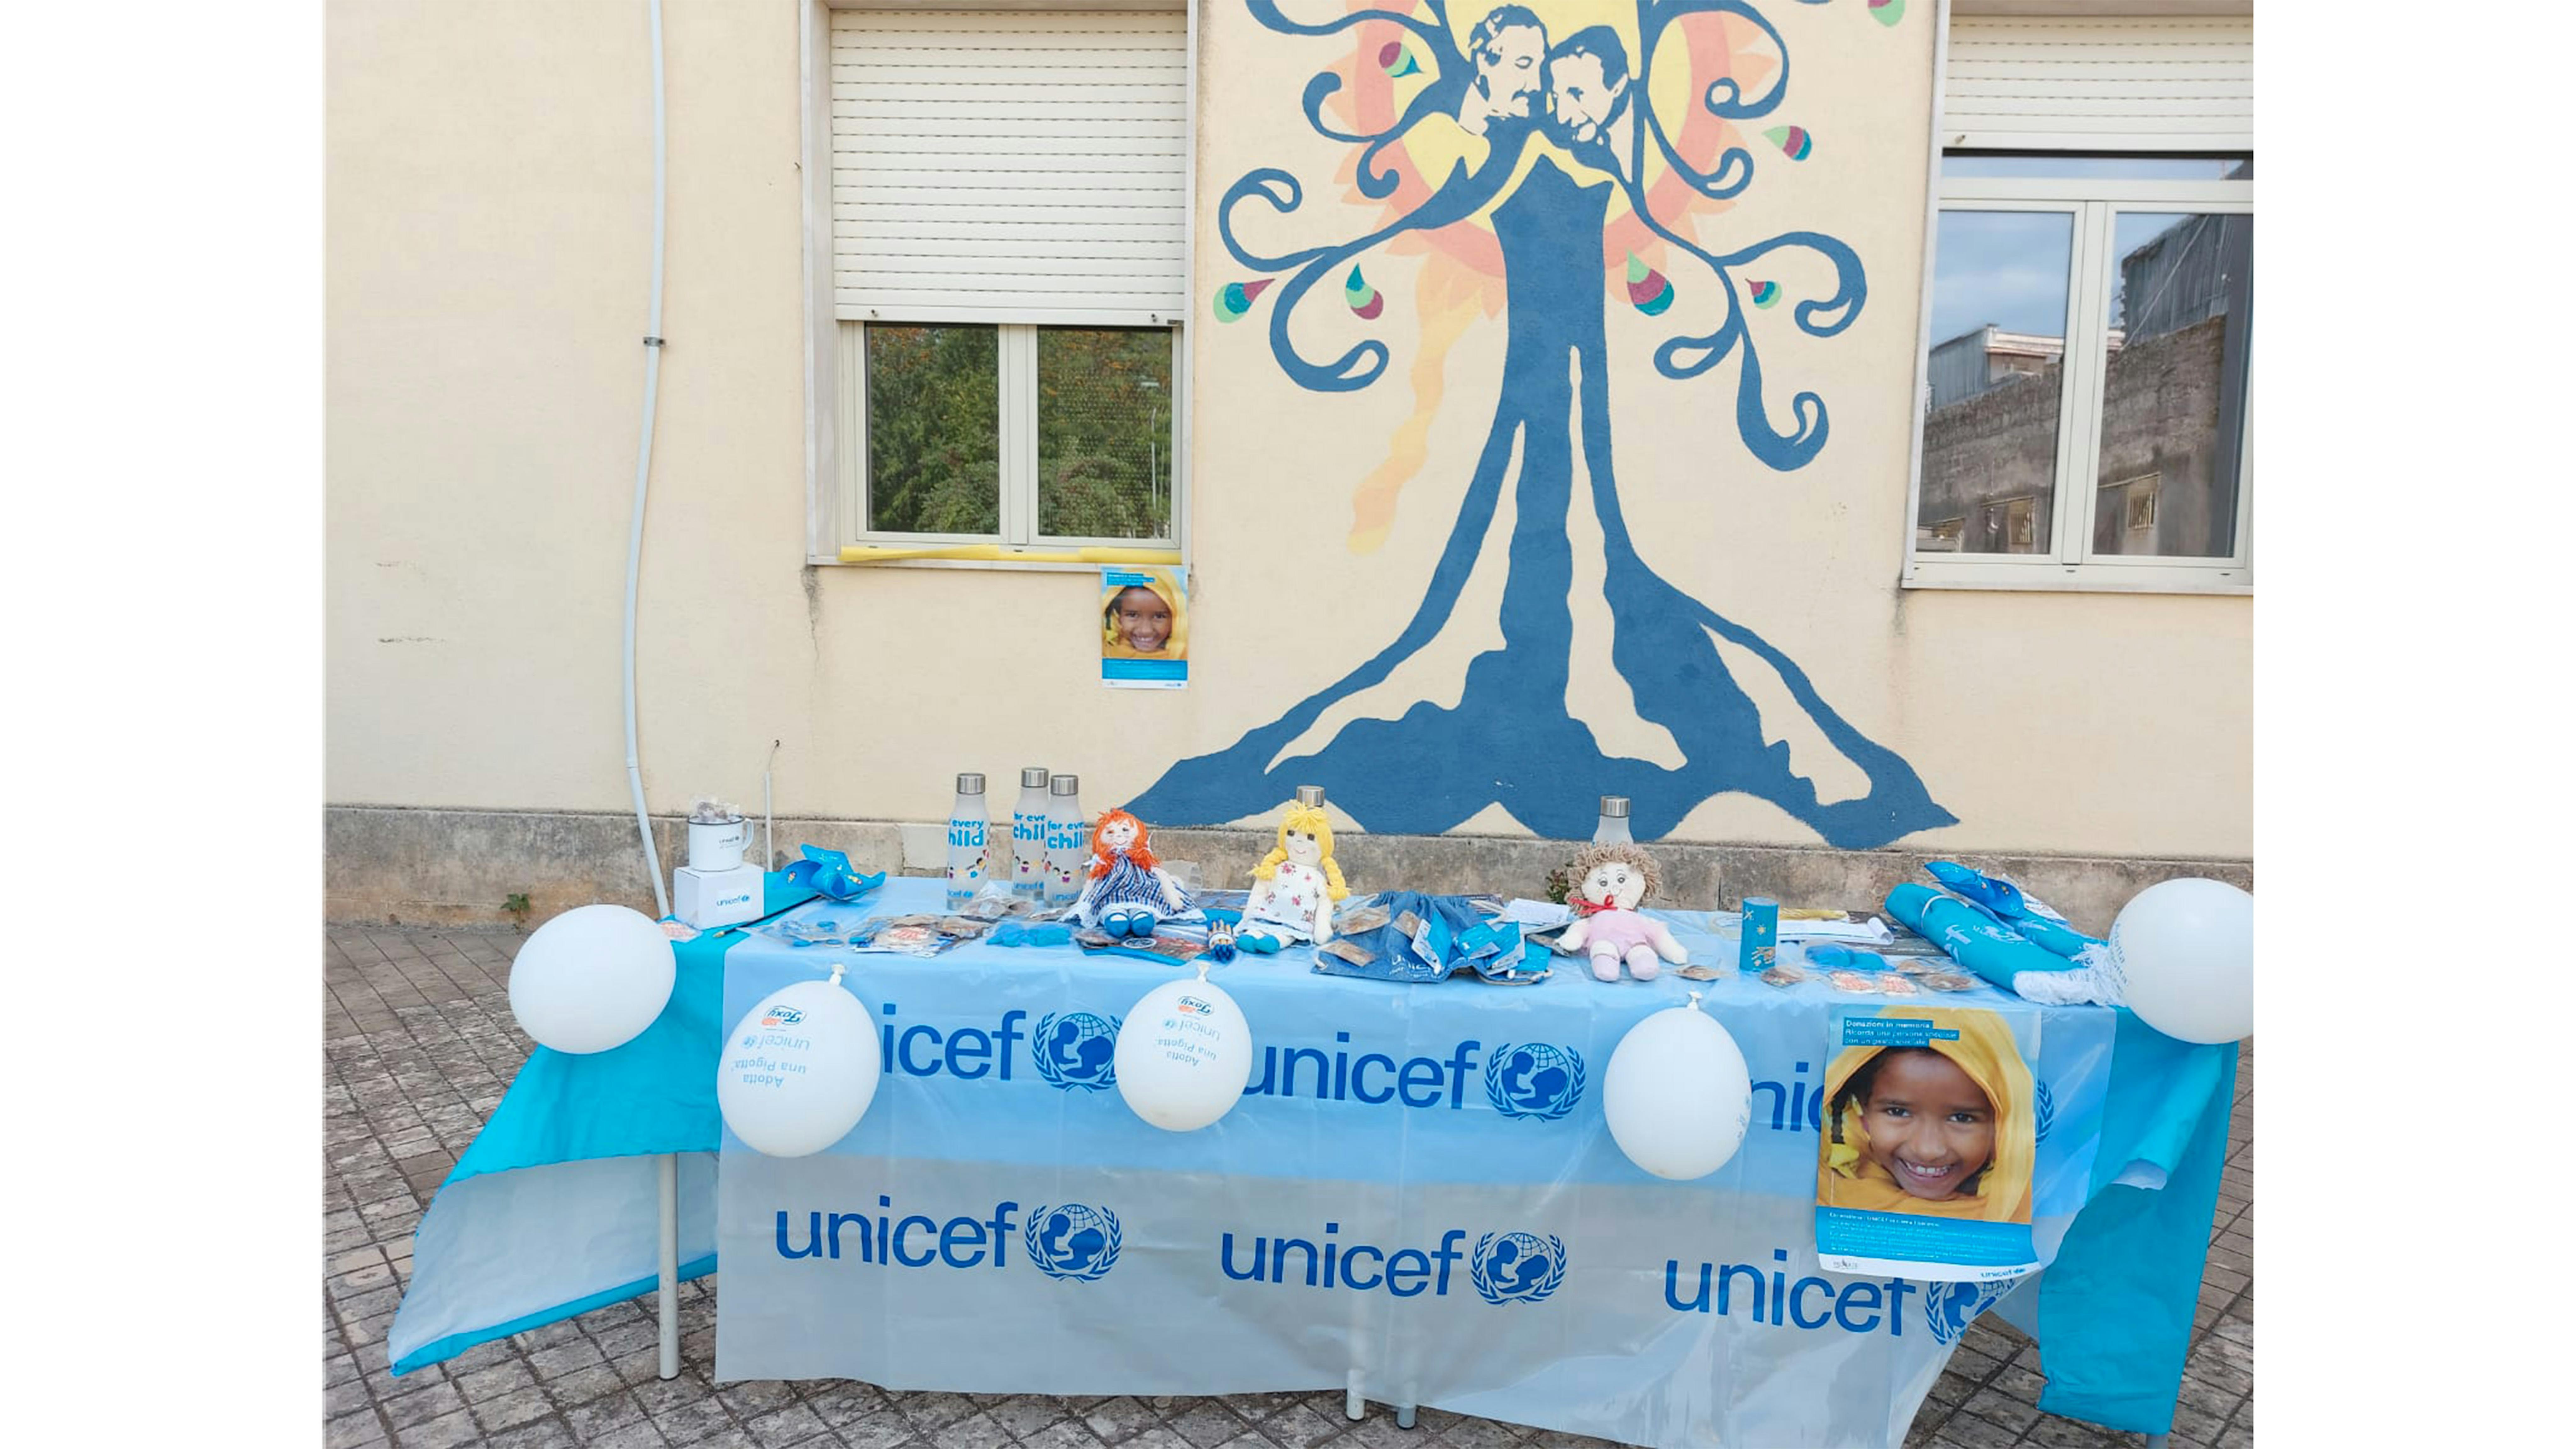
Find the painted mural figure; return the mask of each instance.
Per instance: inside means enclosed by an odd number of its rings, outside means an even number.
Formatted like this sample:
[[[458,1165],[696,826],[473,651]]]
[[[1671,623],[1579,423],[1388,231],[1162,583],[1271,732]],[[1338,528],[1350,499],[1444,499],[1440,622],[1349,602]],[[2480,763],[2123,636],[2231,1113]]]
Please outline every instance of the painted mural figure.
[[[1317,132],[1359,146],[1355,189],[1394,213],[1384,227],[1344,242],[1264,255],[1238,234],[1239,213],[1254,199],[1284,216],[1304,202],[1293,174],[1262,167],[1238,179],[1220,202],[1219,233],[1236,264],[1277,279],[1267,326],[1274,360],[1300,386],[1327,394],[1367,387],[1386,370],[1390,349],[1373,338],[1322,364],[1298,353],[1288,321],[1321,284],[1366,319],[1381,301],[1363,280],[1362,256],[1399,238],[1497,256],[1507,343],[1492,423],[1425,595],[1397,637],[1357,667],[1226,749],[1176,764],[1133,807],[1173,822],[1221,823],[1268,811],[1298,783],[1319,784],[1369,830],[1442,833],[1497,803],[1533,832],[1562,839],[1588,835],[1600,794],[1629,795],[1638,838],[1659,838],[1702,802],[1727,791],[1768,799],[1840,848],[1868,848],[1953,821],[1903,759],[1843,721],[1787,655],[1657,574],[1638,555],[1620,504],[1610,426],[1605,247],[1629,237],[1629,300],[1650,317],[1670,306],[1672,282],[1635,260],[1637,247],[1696,262],[1725,300],[1714,332],[1670,337],[1653,354],[1663,377],[1693,379],[1734,356],[1736,431],[1756,460],[1775,471],[1800,468],[1825,445],[1829,424],[1821,396],[1797,392],[1788,433],[1773,427],[1737,274],[1770,253],[1797,248],[1830,262],[1837,289],[1790,309],[1801,332],[1831,337],[1856,318],[1867,289],[1859,258],[1838,239],[1793,231],[1719,254],[1694,241],[1686,214],[1700,199],[1725,200],[1751,184],[1754,165],[1732,124],[1776,109],[1787,87],[1788,58],[1775,29],[1745,0],[1543,0],[1494,6],[1423,0],[1416,13],[1369,9],[1300,24],[1269,0],[1245,0],[1255,20],[1281,35],[1328,36],[1366,26],[1354,76],[1430,77],[1359,92],[1351,109],[1383,124],[1345,131],[1323,117],[1345,74],[1317,74],[1302,101]],[[1578,477],[1602,532],[1611,663],[1632,694],[1634,714],[1667,732],[1681,759],[1676,766],[1607,751],[1570,705],[1575,561],[1567,524]],[[1332,706],[1384,680],[1446,627],[1478,558],[1500,544],[1507,567],[1499,618],[1504,643],[1473,658],[1456,705],[1418,701],[1395,719],[1355,718],[1311,750],[1287,754]],[[1795,769],[1715,641],[1755,658],[1866,786],[1829,801]],[[1767,39],[1779,58],[1768,89],[1748,99],[1734,78],[1723,19]],[[1656,113],[1650,81],[1656,65],[1689,65],[1693,114],[1677,123]],[[1354,508],[1372,518],[1391,514],[1396,479],[1366,482]],[[1219,293],[1220,321],[1247,314],[1266,280]],[[1506,486],[1515,517],[1507,540],[1488,539]],[[1464,322],[1425,319],[1425,336],[1456,337]]]

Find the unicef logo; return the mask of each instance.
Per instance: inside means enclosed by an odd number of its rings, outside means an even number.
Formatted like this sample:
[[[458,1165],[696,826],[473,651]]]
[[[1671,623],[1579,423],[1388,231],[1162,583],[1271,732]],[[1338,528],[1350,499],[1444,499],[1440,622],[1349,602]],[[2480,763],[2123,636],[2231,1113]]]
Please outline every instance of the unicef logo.
[[[2051,1130],[2056,1109],[2053,1092],[2046,1082],[2038,1082],[2035,1087],[2034,1108],[2035,1125],[2034,1146],[2045,1142]]]
[[[1055,1207],[1039,1206],[1031,1215],[1024,1229],[1024,1243],[1033,1262],[1047,1275],[1060,1280],[1097,1281],[1115,1266],[1122,1241],[1118,1216],[1108,1209],[1070,1203]]]
[[[1955,1344],[1974,1321],[1988,1310],[2017,1283],[2017,1279],[1994,1285],[1952,1282],[1935,1285],[1926,1294],[1924,1311],[1928,1327],[1937,1341],[1945,1346]]]
[[[1485,1086],[1492,1105],[1506,1117],[1556,1120],[1565,1117],[1581,1099],[1586,1079],[1583,1057],[1576,1050],[1547,1043],[1498,1044],[1485,1069]]]
[[[1033,1034],[1036,1071],[1046,1082],[1060,1089],[1099,1091],[1115,1085],[1114,1052],[1121,1021],[1085,1012],[1043,1016]]]
[[[1566,1251],[1562,1240],[1552,1235],[1544,1238],[1525,1232],[1482,1235],[1470,1256],[1471,1278],[1478,1293],[1490,1304],[1543,1301],[1561,1285],[1566,1269]]]

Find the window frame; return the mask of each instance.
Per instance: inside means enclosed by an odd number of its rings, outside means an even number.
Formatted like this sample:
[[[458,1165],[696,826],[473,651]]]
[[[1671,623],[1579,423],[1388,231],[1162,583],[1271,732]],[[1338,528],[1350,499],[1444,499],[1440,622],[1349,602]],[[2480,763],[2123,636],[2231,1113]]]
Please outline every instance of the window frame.
[[[849,380],[839,398],[840,425],[847,444],[840,451],[840,504],[854,524],[845,537],[844,546],[918,545],[924,547],[987,544],[1034,552],[1082,548],[1177,549],[1183,532],[1184,462],[1179,450],[1180,414],[1186,406],[1182,324],[1167,325],[1172,351],[1172,400],[1165,423],[1164,453],[1170,461],[1171,489],[1170,534],[1144,539],[1045,534],[1037,527],[1042,505],[1037,446],[1037,333],[1057,329],[1056,324],[1014,323],[925,324],[882,318],[867,322],[839,322],[840,374]],[[1000,432],[997,529],[993,534],[949,534],[869,529],[868,464],[866,328],[878,325],[989,325],[997,328],[997,427]],[[1154,330],[1149,328],[1118,329],[1064,323],[1064,330]]]
[[[831,12],[850,9],[1182,12],[1185,17],[1185,109],[1189,142],[1184,149],[1183,296],[1196,297],[1199,0],[807,0],[803,0],[800,33],[802,224],[802,284],[807,305],[804,392],[807,564],[933,569],[990,569],[1037,572],[1096,572],[1099,562],[1071,556],[1084,549],[1125,551],[1133,562],[1188,563],[1191,557],[1192,366],[1195,329],[1190,316],[1152,313],[1115,321],[1034,309],[1005,318],[923,306],[846,322],[837,315],[832,277]],[[1047,327],[1168,327],[1173,337],[1169,537],[1157,540],[1064,538],[1037,533],[1036,330]],[[998,371],[1001,474],[998,532],[988,535],[902,533],[867,529],[864,327],[871,325],[995,325],[1003,330]],[[1000,558],[883,558],[866,556],[871,549],[999,547]],[[1025,388],[1017,388],[1010,337],[1021,333]]]
[[[1952,155],[2057,154],[2071,157],[2253,153],[2244,137],[2206,135],[2016,138],[2010,146],[1945,145],[1939,97],[1948,62],[1947,25],[1935,54],[1934,119],[1928,155],[1925,222],[1900,585],[1905,588],[2235,594],[2252,592],[2256,329],[2246,315],[2232,549],[2224,559],[2093,552],[2107,369],[2108,310],[2118,259],[2113,255],[2117,216],[2122,212],[2253,213],[2253,181],[1944,176],[1942,163]],[[2056,212],[2073,218],[2056,458],[2051,485],[2052,550],[2026,555],[1918,551],[1937,251],[1941,214],[1947,210]]]

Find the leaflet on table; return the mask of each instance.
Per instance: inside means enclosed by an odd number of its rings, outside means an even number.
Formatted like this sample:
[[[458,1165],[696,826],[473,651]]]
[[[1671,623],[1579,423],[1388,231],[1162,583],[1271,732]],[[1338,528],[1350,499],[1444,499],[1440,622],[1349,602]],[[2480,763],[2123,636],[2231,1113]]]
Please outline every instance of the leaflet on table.
[[[1823,1130],[1819,1135],[1815,1218],[1818,1258],[1831,1271],[1968,1282],[2012,1279],[2042,1266],[2031,1228],[2043,1096],[2036,1080],[2040,1018],[1973,1008],[1848,1006],[1834,1008],[1828,1018]]]

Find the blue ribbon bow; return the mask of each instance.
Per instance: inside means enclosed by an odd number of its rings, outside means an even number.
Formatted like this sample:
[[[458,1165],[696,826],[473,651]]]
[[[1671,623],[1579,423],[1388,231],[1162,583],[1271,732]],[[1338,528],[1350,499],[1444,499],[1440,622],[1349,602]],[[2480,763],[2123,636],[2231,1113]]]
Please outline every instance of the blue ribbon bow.
[[[791,863],[784,873],[786,882],[792,886],[809,889],[836,902],[849,902],[883,884],[885,872],[864,876],[852,867],[846,852],[821,848],[807,844],[799,847],[804,859]]]

